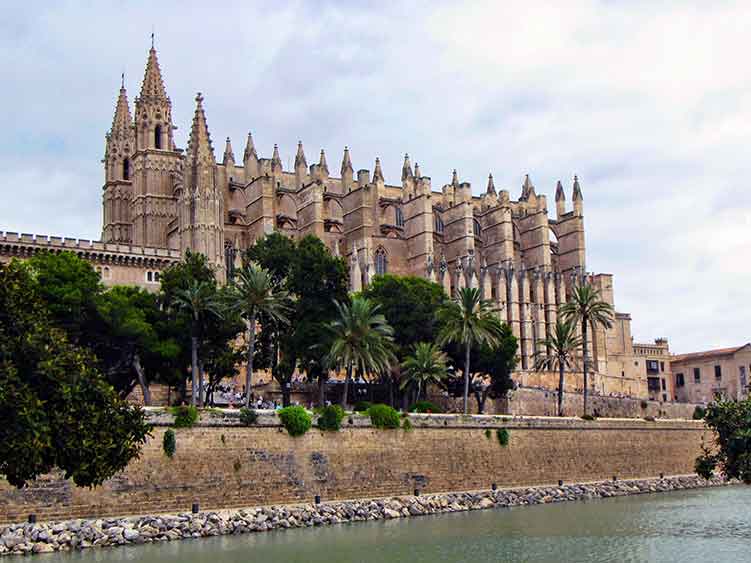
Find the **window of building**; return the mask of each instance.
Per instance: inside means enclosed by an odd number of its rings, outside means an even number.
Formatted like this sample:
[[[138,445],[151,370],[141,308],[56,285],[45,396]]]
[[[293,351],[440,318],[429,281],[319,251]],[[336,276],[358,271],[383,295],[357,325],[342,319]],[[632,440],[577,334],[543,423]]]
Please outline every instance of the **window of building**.
[[[401,208],[397,207],[395,213],[396,222],[396,226],[401,227],[403,227],[405,222],[404,220],[404,216]]]
[[[717,379],[721,379],[722,377],[721,367],[720,365],[716,365],[714,366],[714,370],[715,378]]]
[[[683,373],[680,373],[676,374],[676,386],[681,387],[685,386],[685,382],[684,375]]]
[[[155,126],[154,139],[154,146],[157,150],[162,148],[162,129],[160,125]]]
[[[666,389],[666,380],[663,378],[661,381],[661,387],[664,392]]]
[[[440,215],[436,214],[434,215],[435,231],[435,232],[439,234],[443,234],[444,230],[444,223]]]
[[[622,377],[625,377],[625,371],[622,371]]]
[[[700,368],[693,368],[694,382],[695,384],[701,383],[701,375]]]
[[[659,378],[653,377],[649,377],[647,378],[648,386],[648,391],[654,392],[658,392],[660,389],[660,382]]]
[[[376,275],[383,275],[387,273],[387,259],[385,251],[380,247],[375,254],[375,267]]]
[[[147,271],[146,274],[146,281],[149,282],[153,282],[153,272],[149,271]]]
[[[663,402],[667,402],[667,394],[663,393],[662,398]]]
[[[154,276],[154,282],[157,283],[160,281],[160,273],[158,272],[154,272],[153,278]]]
[[[665,363],[666,362],[662,361],[660,363],[660,371],[663,372],[665,371]]]
[[[102,275],[103,279],[110,279],[111,275],[110,268],[106,266],[102,269]]]
[[[474,219],[473,222],[473,226],[474,236],[479,237],[481,236],[481,226],[478,220]]]
[[[129,180],[130,178],[130,162],[128,158],[123,159],[123,165],[122,174],[123,180]]]
[[[647,373],[658,373],[659,371],[659,366],[658,361],[654,360],[647,360],[646,363]]]

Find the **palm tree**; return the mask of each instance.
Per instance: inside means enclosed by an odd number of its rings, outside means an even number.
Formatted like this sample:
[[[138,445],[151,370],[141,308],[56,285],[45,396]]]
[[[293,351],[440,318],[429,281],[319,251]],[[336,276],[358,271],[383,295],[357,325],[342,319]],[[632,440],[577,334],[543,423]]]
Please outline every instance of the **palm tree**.
[[[566,368],[572,369],[574,363],[576,350],[581,346],[582,340],[576,333],[576,322],[571,320],[563,322],[557,319],[553,332],[542,342],[547,350],[538,352],[535,361],[535,369],[539,371],[559,369],[559,379],[557,405],[557,416],[563,416],[564,373]]]
[[[326,358],[326,365],[332,369],[338,366],[346,366],[346,375],[341,404],[346,407],[348,396],[348,391],[354,368],[363,375],[385,371],[397,360],[393,350],[393,330],[383,314],[379,313],[379,306],[362,296],[353,296],[349,304],[334,301],[339,318],[330,323],[329,328],[333,336],[330,350]]]
[[[587,415],[588,395],[588,380],[589,364],[588,341],[588,331],[591,327],[593,333],[598,326],[606,328],[612,327],[614,312],[612,306],[601,299],[600,291],[587,283],[574,287],[570,298],[560,309],[563,320],[570,320],[574,323],[581,322],[583,366],[583,390],[584,414]]]
[[[401,390],[412,384],[416,384],[417,388],[416,401],[419,401],[421,390],[424,387],[427,391],[427,386],[432,383],[440,383],[447,375],[447,356],[433,343],[420,342],[415,344],[414,349],[414,353],[406,358],[401,367],[404,378],[400,386]]]
[[[234,306],[248,325],[247,352],[246,383],[244,404],[247,408],[250,403],[253,368],[253,357],[255,352],[256,326],[258,316],[263,314],[273,322],[286,325],[289,321],[286,315],[291,309],[287,302],[289,296],[286,291],[275,288],[271,276],[268,271],[254,264],[250,263],[235,273],[234,283]]]
[[[199,389],[199,361],[198,356],[199,340],[205,320],[211,315],[219,318],[223,316],[215,285],[206,281],[202,282],[192,279],[188,287],[178,291],[175,296],[175,307],[190,316],[191,322],[191,362],[192,384],[191,404],[195,407],[197,397],[200,393],[202,407],[203,388]]]
[[[485,343],[492,346],[497,345],[502,337],[502,325],[496,315],[496,309],[492,308],[491,302],[481,298],[481,294],[479,288],[461,288],[457,297],[438,311],[439,323],[442,327],[438,336],[438,344],[443,345],[450,342],[464,345],[465,349],[464,382],[464,414],[468,414],[468,403],[470,372],[470,352],[473,345]]]

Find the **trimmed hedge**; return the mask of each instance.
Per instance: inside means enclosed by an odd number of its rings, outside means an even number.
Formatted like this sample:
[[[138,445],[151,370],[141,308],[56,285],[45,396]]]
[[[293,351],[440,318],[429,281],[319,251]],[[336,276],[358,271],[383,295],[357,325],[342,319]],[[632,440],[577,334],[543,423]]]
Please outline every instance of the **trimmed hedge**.
[[[443,413],[443,409],[439,406],[427,400],[421,400],[413,404],[409,409],[410,412],[425,413]]]
[[[368,401],[359,401],[354,404],[353,410],[356,412],[366,412],[372,405],[372,403]]]
[[[705,418],[706,414],[706,410],[703,406],[697,405],[694,410],[692,417],[695,420],[701,420]]]
[[[279,410],[278,415],[282,424],[286,429],[290,436],[294,437],[303,435],[312,427],[312,419],[309,413],[301,406],[291,406]]]
[[[505,428],[496,429],[496,433],[499,444],[503,447],[505,447],[508,445],[510,438],[510,432]]]
[[[169,458],[173,457],[176,450],[176,441],[175,432],[171,429],[167,429],[163,437],[163,451]]]
[[[372,425],[375,427],[383,429],[390,429],[399,428],[400,425],[399,414],[396,410],[389,406],[384,404],[378,404],[371,406],[368,410]]]
[[[320,410],[320,414],[316,425],[322,430],[327,431],[336,431],[340,430],[342,421],[345,413],[341,406],[337,405],[329,405]]]
[[[240,421],[243,425],[247,426],[251,426],[256,424],[258,416],[255,410],[247,407],[244,407],[240,409],[239,415]]]
[[[188,428],[193,426],[198,421],[199,417],[198,409],[194,406],[182,406],[174,407],[171,409],[175,419],[173,426],[176,428]]]

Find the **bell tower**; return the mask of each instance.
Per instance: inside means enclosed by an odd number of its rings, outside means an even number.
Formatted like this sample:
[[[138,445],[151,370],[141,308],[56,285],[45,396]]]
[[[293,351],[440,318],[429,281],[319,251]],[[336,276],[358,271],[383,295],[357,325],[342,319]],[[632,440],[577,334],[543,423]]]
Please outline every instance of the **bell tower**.
[[[173,178],[182,174],[182,153],[175,148],[173,132],[176,128],[172,123],[171,102],[166,92],[152,38],[152,46],[150,50],[140,94],[135,101],[134,131],[135,153],[132,159],[133,197],[131,205],[131,214],[133,221],[133,245],[154,247],[168,247],[168,233],[173,227],[172,223],[176,216],[176,207],[173,192]]]

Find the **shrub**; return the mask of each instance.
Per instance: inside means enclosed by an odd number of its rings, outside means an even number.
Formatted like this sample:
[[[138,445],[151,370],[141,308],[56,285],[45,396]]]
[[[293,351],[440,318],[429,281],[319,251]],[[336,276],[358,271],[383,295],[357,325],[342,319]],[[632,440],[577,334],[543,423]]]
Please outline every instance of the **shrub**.
[[[399,415],[397,411],[388,405],[382,404],[378,404],[371,406],[368,410],[372,425],[375,427],[383,429],[399,428]]]
[[[510,432],[505,428],[501,428],[496,430],[496,435],[499,443],[502,447],[506,447],[508,445],[510,437]]]
[[[408,417],[403,419],[402,428],[405,432],[409,432],[413,429],[413,425]]]
[[[589,414],[585,414],[581,416],[581,420],[592,421],[596,420],[596,417],[593,415]]]
[[[175,417],[174,426],[176,428],[188,428],[193,426],[197,422],[199,417],[198,410],[195,406],[184,406],[173,407],[172,412]]]
[[[239,417],[240,421],[243,425],[247,426],[251,426],[257,423],[258,416],[255,410],[247,407],[240,408]]]
[[[366,412],[372,405],[373,404],[367,401],[359,401],[355,403],[353,410],[356,412]]]
[[[706,410],[703,406],[697,405],[694,410],[692,417],[695,420],[702,420],[705,418],[706,414]]]
[[[176,440],[175,433],[172,429],[168,429],[165,433],[163,437],[163,450],[166,455],[170,458],[172,458],[176,450]]]
[[[340,430],[342,421],[344,416],[344,411],[340,405],[331,405],[321,409],[320,415],[317,422],[318,427],[322,430],[327,431],[336,431]]]
[[[491,439],[492,433],[490,429],[489,428],[485,430],[485,436],[488,440]]]
[[[435,404],[430,401],[425,400],[421,400],[412,405],[409,409],[410,412],[425,413],[442,413],[443,409],[439,406]]]
[[[282,424],[290,435],[294,437],[303,435],[312,427],[312,420],[310,415],[302,406],[291,406],[279,410],[278,415]]]

